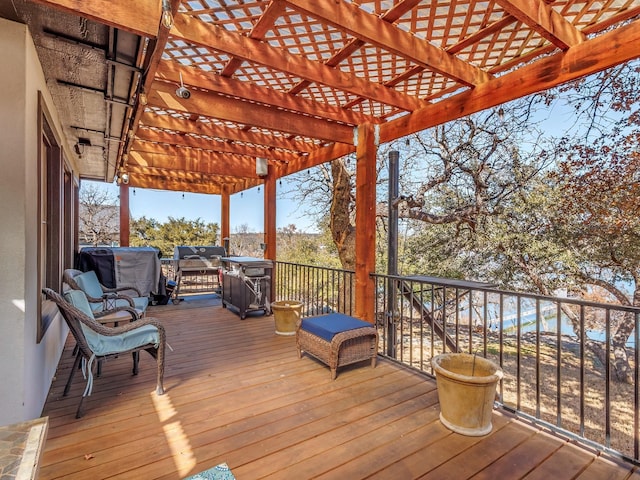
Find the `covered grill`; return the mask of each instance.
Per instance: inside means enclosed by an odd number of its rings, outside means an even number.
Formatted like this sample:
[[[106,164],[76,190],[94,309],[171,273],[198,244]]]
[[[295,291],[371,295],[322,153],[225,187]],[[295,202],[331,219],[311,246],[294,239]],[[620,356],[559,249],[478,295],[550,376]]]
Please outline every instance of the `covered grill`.
[[[176,268],[176,286],[174,296],[174,302],[178,301],[182,279],[185,277],[194,277],[206,275],[212,275],[216,291],[220,291],[219,271],[221,264],[221,258],[226,255],[225,247],[219,246],[176,246],[174,250],[174,260]]]

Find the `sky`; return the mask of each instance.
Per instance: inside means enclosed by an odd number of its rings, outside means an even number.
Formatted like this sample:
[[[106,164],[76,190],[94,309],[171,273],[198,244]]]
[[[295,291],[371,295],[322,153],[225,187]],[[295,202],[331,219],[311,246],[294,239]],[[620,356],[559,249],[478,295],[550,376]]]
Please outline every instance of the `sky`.
[[[191,220],[200,219],[206,223],[221,223],[221,197],[217,195],[198,194],[194,193],[156,190],[137,188],[131,188],[129,199],[131,218],[139,218],[143,216],[165,223],[169,217]],[[230,229],[233,234],[240,226],[246,224],[249,232],[264,232],[263,214],[264,196],[264,187],[245,190],[242,194],[235,194],[230,197]],[[282,179],[282,185],[277,184],[276,217],[276,227],[280,228],[294,223],[299,231],[310,233],[318,232],[314,222],[304,214],[304,209],[293,201],[284,197],[283,192],[289,189],[286,179]],[[119,194],[119,188],[115,183],[93,182],[83,179],[82,184],[91,184],[105,189],[116,199]]]

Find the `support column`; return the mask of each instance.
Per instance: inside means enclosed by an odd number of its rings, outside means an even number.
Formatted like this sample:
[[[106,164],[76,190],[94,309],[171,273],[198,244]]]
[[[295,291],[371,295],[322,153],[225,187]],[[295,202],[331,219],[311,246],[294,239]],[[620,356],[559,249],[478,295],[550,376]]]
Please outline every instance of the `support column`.
[[[129,188],[128,184],[121,183],[119,190],[119,198],[120,208],[119,212],[120,224],[120,235],[119,242],[121,247],[129,247],[130,229],[130,225]]]
[[[221,196],[221,238],[220,245],[225,245],[225,239],[230,237],[230,195],[227,187],[223,185]],[[227,252],[228,256],[231,252]]]
[[[269,168],[269,173],[265,179],[264,188],[264,242],[266,246],[264,253],[264,258],[272,260],[275,263],[277,252],[276,247],[276,175],[273,168]],[[275,299],[276,286],[273,284],[276,277],[275,264],[272,273],[272,287],[270,291],[270,300],[272,303]]]
[[[377,147],[374,124],[365,124],[358,127],[357,132],[356,159],[356,231],[355,248],[356,252],[355,277],[355,316],[368,322],[375,323],[375,284],[369,273],[375,272],[376,198],[376,159]]]

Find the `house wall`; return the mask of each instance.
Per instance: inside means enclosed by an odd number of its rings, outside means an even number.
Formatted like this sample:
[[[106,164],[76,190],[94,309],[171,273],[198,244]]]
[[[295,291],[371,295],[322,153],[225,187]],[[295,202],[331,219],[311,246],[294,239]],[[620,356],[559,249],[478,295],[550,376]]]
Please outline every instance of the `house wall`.
[[[0,310],[0,408],[0,426],[40,416],[67,334],[67,328],[59,314],[54,320],[39,343],[37,341],[37,306],[40,299],[37,283],[37,266],[36,262],[38,218],[38,92],[40,91],[49,111],[54,118],[52,127],[61,135],[61,128],[55,118],[55,111],[30,34],[26,26],[0,18],[0,50],[2,58],[2,74],[0,78],[0,161],[3,170],[0,176]]]

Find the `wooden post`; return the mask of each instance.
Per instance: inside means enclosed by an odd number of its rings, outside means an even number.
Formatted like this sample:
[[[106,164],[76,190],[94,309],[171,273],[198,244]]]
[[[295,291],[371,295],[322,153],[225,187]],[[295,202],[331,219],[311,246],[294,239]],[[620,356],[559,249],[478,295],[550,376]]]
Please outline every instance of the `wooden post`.
[[[271,167],[268,174],[265,179],[264,188],[264,242],[266,246],[264,253],[264,258],[272,260],[275,263],[277,253],[276,244],[276,175],[273,167]],[[272,274],[272,287],[270,291],[270,300],[272,303],[275,299],[275,287],[273,280],[275,277],[275,264]]]
[[[119,198],[120,208],[119,212],[120,228],[120,232],[119,243],[121,247],[127,247],[131,244],[129,243],[130,233],[130,225],[129,188],[128,184],[120,183]]]
[[[224,245],[224,238],[230,238],[230,195],[227,187],[223,186],[222,190],[221,199],[221,238],[220,245]],[[228,251],[227,254],[231,254]]]
[[[369,275],[375,271],[376,195],[376,160],[377,146],[375,136],[375,127],[371,124],[363,124],[357,128],[356,162],[356,197],[355,282],[355,316],[363,320],[374,323],[375,303],[375,285],[373,280]]]

